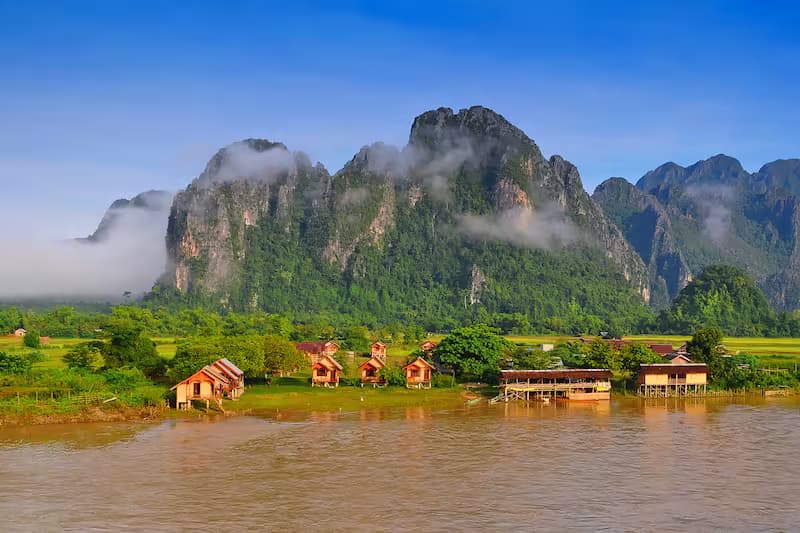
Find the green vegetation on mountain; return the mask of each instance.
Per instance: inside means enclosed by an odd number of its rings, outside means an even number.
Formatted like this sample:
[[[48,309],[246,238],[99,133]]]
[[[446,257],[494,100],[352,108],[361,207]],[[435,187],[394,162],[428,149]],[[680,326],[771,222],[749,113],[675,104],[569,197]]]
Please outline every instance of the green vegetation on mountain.
[[[757,335],[790,336],[797,333],[800,321],[786,313],[776,314],[770,307],[762,292],[744,270],[731,266],[714,266],[708,267],[682,290],[669,309],[660,314],[657,327],[663,331],[687,333],[703,328],[717,328],[726,334],[740,336]]]

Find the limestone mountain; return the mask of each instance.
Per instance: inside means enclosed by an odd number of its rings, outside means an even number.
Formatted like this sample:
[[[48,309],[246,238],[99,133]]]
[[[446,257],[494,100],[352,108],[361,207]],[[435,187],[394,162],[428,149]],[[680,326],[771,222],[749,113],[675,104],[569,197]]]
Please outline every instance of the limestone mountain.
[[[130,199],[123,198],[116,200],[109,206],[94,232],[86,238],[76,239],[85,242],[94,243],[103,242],[113,238],[114,234],[132,218],[136,219],[135,224],[140,219],[148,219],[154,221],[165,221],[171,205],[173,195],[165,191],[151,190],[139,194]]]
[[[742,268],[755,278],[773,306],[778,309],[797,309],[800,305],[800,202],[796,195],[800,188],[799,160],[784,160],[766,164],[756,173],[748,173],[735,158],[718,155],[685,168],[673,163],[662,165],[641,178],[635,187],[614,177],[599,186],[592,197],[616,223],[650,268],[650,281],[653,291],[660,291],[664,280],[670,300],[691,280],[691,275],[712,264],[729,264]],[[661,295],[653,302],[665,303]]]
[[[481,106],[458,111],[442,108],[424,113],[414,120],[407,145],[400,149],[378,143],[363,148],[340,170],[332,175],[321,165],[279,143],[250,138],[222,149],[210,160],[203,173],[175,197],[169,218],[167,245],[170,264],[153,297],[170,298],[239,310],[258,308],[297,315],[334,314],[357,316],[362,320],[419,322],[435,328],[488,314],[520,313],[536,323],[603,324],[613,317],[632,317],[642,312],[650,294],[647,265],[617,227],[585,192],[577,168],[557,155],[546,159],[534,142],[502,116]]]

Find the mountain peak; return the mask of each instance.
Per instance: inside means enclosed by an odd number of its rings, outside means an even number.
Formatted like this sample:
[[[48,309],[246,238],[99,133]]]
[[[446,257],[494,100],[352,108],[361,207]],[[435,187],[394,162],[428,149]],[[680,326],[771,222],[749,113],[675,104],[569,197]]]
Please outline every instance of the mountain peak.
[[[481,106],[473,106],[454,113],[451,108],[443,107],[423,113],[414,119],[409,139],[409,144],[420,144],[430,147],[438,146],[444,142],[452,142],[453,136],[467,136],[479,138],[494,138],[506,141],[514,139],[533,143],[521,130],[513,125],[504,117],[491,109]]]
[[[744,170],[740,162],[734,158],[721,153],[711,157],[697,162],[687,167],[683,167],[673,162],[666,163],[647,173],[637,182],[636,186],[643,191],[654,193],[658,190],[678,186],[683,186],[707,184],[733,184],[749,178],[750,174]]]

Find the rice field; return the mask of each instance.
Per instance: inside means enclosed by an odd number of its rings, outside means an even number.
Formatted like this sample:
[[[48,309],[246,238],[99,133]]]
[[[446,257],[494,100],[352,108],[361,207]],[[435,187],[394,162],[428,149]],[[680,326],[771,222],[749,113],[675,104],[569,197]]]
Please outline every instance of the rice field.
[[[35,351],[40,351],[44,356],[44,360],[36,365],[36,367],[43,368],[59,368],[65,366],[62,359],[65,354],[75,345],[88,341],[90,339],[72,338],[51,338],[48,344],[44,345],[37,349],[33,349],[23,346],[21,338],[10,336],[4,336],[0,338],[0,352],[15,353],[25,353]],[[156,348],[159,354],[166,359],[172,359],[176,351],[176,339],[172,338],[154,338],[153,340],[156,344]]]

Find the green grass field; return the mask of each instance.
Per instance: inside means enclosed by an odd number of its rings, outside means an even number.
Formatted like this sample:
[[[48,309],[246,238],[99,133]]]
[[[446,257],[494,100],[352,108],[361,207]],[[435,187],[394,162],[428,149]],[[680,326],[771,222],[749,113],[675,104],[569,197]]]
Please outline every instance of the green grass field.
[[[464,405],[463,391],[462,387],[440,389],[420,390],[411,390],[400,387],[380,388],[343,386],[332,388],[311,387],[308,382],[309,375],[300,375],[295,377],[277,379],[273,386],[257,385],[249,387],[241,399],[234,402],[225,402],[225,408],[236,411],[265,412],[273,412],[277,410],[287,410],[350,411],[377,408],[433,406],[450,407]]]
[[[756,355],[763,366],[790,368],[800,364],[800,338],[727,337],[722,341],[731,352]],[[36,365],[43,368],[57,368],[63,366],[62,358],[72,346],[87,341],[84,339],[51,338],[49,344],[39,349],[45,355],[45,360]],[[508,340],[517,344],[532,345],[547,343],[556,343],[575,339],[574,337],[562,336],[536,335],[532,336],[507,336]],[[690,336],[637,335],[626,337],[626,339],[643,342],[669,343],[676,347],[689,340]],[[387,352],[389,364],[402,364],[417,345],[389,345]],[[177,338],[153,338],[158,354],[167,359],[172,359],[175,355]],[[24,347],[20,338],[6,336],[0,338],[0,351],[22,353],[32,351],[32,349]],[[357,356],[353,362],[356,366],[364,361]],[[441,336],[433,336],[432,340],[440,340]]]

